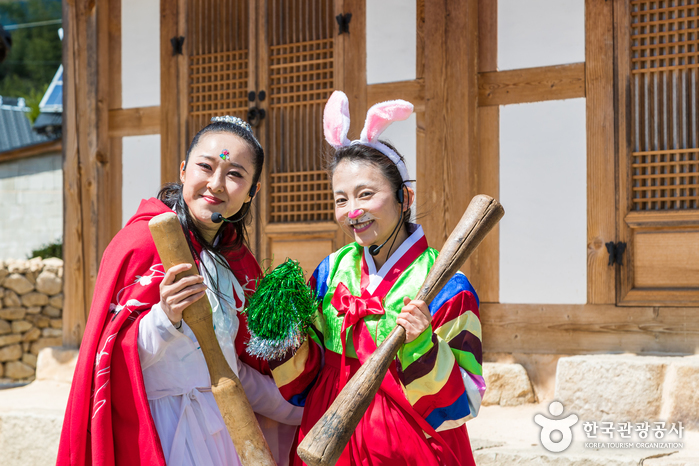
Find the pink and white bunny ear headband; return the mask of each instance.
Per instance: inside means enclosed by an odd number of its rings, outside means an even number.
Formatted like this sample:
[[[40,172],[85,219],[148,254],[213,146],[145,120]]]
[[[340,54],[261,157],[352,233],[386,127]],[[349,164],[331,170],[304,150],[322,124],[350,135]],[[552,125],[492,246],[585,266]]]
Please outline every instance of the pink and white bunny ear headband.
[[[323,121],[325,140],[336,149],[349,145],[362,144],[375,148],[385,155],[396,165],[403,180],[407,184],[409,180],[407,169],[404,163],[395,151],[379,141],[379,137],[388,127],[392,122],[405,120],[413,113],[413,104],[403,100],[395,100],[378,103],[374,105],[368,110],[364,126],[359,140],[349,141],[347,135],[350,126],[349,105],[347,96],[341,91],[334,91],[325,106]]]

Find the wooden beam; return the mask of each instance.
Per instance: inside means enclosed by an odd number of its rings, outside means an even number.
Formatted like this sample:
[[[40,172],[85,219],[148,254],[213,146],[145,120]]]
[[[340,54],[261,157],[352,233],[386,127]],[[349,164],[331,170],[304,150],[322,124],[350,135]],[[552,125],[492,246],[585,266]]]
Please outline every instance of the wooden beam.
[[[270,235],[277,235],[275,236],[285,235],[314,234],[332,232],[334,233],[341,229],[336,222],[324,222],[306,222],[284,223],[277,223],[269,224],[266,231]]]
[[[189,66],[190,58],[190,48],[185,40],[183,47],[183,55],[178,57],[178,79],[177,87],[178,91],[179,139],[180,159],[183,159],[190,142],[196,132],[192,134],[193,128],[189,128],[189,113],[190,109],[189,96],[190,80],[189,82],[190,70]],[[185,38],[195,31],[188,30],[189,18],[188,11],[192,11],[195,3],[190,0],[178,0],[178,13],[177,26],[179,34]],[[179,165],[176,176],[179,182]]]
[[[61,139],[58,139],[41,143],[14,149],[0,153],[0,163],[16,160],[58,152],[62,152],[63,147]]]
[[[348,136],[350,140],[358,139],[364,124],[364,116],[368,108],[367,103],[366,55],[366,0],[342,0],[342,13],[352,13],[350,33],[336,36],[337,51],[341,54],[343,77],[342,87],[337,87],[344,91],[348,98],[350,112],[353,116]]]
[[[483,348],[486,352],[568,354],[615,352],[694,354],[699,350],[699,322],[696,318],[699,308],[651,307],[631,307],[623,308],[609,305],[484,304],[481,308],[481,319],[483,331]]]
[[[479,156],[477,161],[478,185],[478,193],[487,194],[499,200],[499,106],[490,106],[477,108],[478,128],[478,140]],[[499,302],[499,226],[496,226],[484,240],[472,256],[472,269],[469,278],[476,289],[481,302]],[[479,20],[479,45],[478,62],[479,72],[488,72],[497,70],[497,2],[490,0],[479,0],[478,10]]]
[[[108,131],[109,122],[108,113],[111,90],[110,83],[111,79],[110,32],[109,28],[111,5],[112,0],[101,2],[99,6],[94,0],[88,0],[87,5],[89,30],[88,41],[94,42],[94,51],[88,45],[88,50],[94,54],[87,57],[88,71],[88,106],[94,109],[94,114],[91,110],[88,115],[94,126],[87,128],[89,147],[87,154],[90,160],[84,187],[94,193],[90,198],[90,214],[83,216],[89,241],[85,244],[91,249],[86,256],[89,260],[89,286],[86,302],[91,304],[100,262],[104,251],[113,237],[121,227],[120,223],[114,224],[112,202],[115,197],[121,198],[121,185],[117,186],[112,182],[116,176],[121,177],[122,166],[120,156],[118,166],[112,164]]]
[[[109,136],[109,160],[107,176],[110,207],[108,221],[105,219],[109,237],[114,237],[122,227],[122,199],[123,171],[122,158],[123,146],[121,137],[113,137],[111,133],[112,121],[112,114],[110,110],[108,114]],[[121,0],[109,0],[109,68],[110,72],[108,109],[120,109],[122,105],[122,69],[121,62],[122,42],[121,25],[122,9]]]
[[[64,285],[63,340],[64,347],[79,347],[87,315],[84,290],[84,264],[82,242],[82,219],[80,177],[80,166],[78,150],[78,121],[77,84],[79,62],[77,55],[80,25],[78,10],[74,2],[67,2],[62,3],[62,14],[64,34],[63,51],[64,86],[63,91],[63,136],[64,140],[63,151],[63,215],[64,229],[63,233]]]
[[[181,146],[181,118],[186,118],[186,115],[181,115],[180,92],[180,73],[182,69],[182,61],[186,60],[185,55],[174,55],[170,40],[175,37],[184,36],[184,31],[180,31],[179,18],[180,1],[176,0],[160,0],[160,62],[161,76],[160,80],[161,100],[160,126],[161,142],[161,184],[179,181],[179,165],[183,156],[185,148]],[[186,42],[183,48],[187,48]]]
[[[628,213],[624,219],[626,224],[631,228],[648,228],[671,227],[692,227],[699,226],[699,211],[692,209],[667,211],[633,211]]]
[[[588,246],[587,275],[587,299],[590,304],[611,304],[615,302],[616,281],[615,268],[608,265],[608,254],[604,243],[616,240],[616,174],[614,91],[613,4],[604,0],[586,0],[585,13],[586,60],[585,65],[587,141],[587,230]]]
[[[425,151],[417,161],[417,207],[430,246],[439,249],[460,219],[470,200],[477,192],[475,162],[478,156],[477,113],[478,0],[467,0],[456,2],[443,0],[430,3],[425,10],[424,37],[429,38],[424,45],[425,117],[423,122]],[[469,265],[464,267],[464,272],[469,275]]]
[[[78,0],[63,3],[63,12],[65,36],[63,54],[65,78],[64,87],[64,278],[64,297],[63,344],[70,347],[79,346],[86,323],[102,252],[110,240],[111,222],[104,222],[104,218],[108,218],[110,209],[109,182],[108,98],[109,92],[109,0],[97,3],[89,0]]]
[[[419,79],[424,78],[424,57],[425,37],[424,33],[425,27],[425,0],[416,0],[416,78]]]
[[[631,93],[631,49],[629,45],[631,40],[630,7],[629,2],[617,1],[613,3],[614,32],[613,41],[615,49],[615,87],[614,92],[616,116],[615,128],[617,153],[616,158],[617,230],[616,241],[628,244],[624,256],[624,267],[618,267],[616,286],[616,298],[618,303],[624,303],[634,287],[634,254],[633,231],[625,221],[625,216],[631,212],[633,204],[631,196],[630,182],[632,170],[631,163],[633,159],[632,152],[631,126],[633,122],[631,111],[632,106]]]
[[[380,102],[397,99],[402,99],[411,102],[414,106],[416,112],[424,112],[424,79],[420,78],[415,80],[384,83],[367,85],[367,107]]]
[[[425,0],[416,0],[416,78],[423,82],[423,98],[424,100],[425,50]],[[419,160],[425,160],[430,152],[426,149],[425,126],[426,128],[424,105],[423,110],[416,113],[416,171],[419,166]],[[420,216],[423,209],[417,201],[414,211]]]
[[[265,0],[255,0],[248,3],[249,24],[248,55],[250,65],[248,73],[248,90],[256,92],[262,89],[270,89],[269,66],[268,68],[269,58],[270,37],[268,25],[272,20],[267,18],[270,13],[269,2]],[[270,177],[271,156],[263,167],[260,178],[261,189],[255,200],[256,214],[248,234],[250,245],[254,255],[260,263],[272,257],[271,240],[268,234]],[[270,123],[262,124],[255,128],[256,136],[262,143],[264,147],[268,147],[270,130]],[[270,108],[270,99],[257,103],[268,112],[267,122],[271,121]],[[267,150],[268,157],[272,155]]]
[[[503,71],[495,71],[479,73],[478,82],[478,106],[485,106],[503,105],[585,97],[585,63],[575,63],[575,64],[551,66]]]
[[[123,109],[109,109],[109,136],[114,138],[118,137],[142,135],[159,134],[160,130],[161,117],[160,106],[154,106],[150,107],[142,107]]]

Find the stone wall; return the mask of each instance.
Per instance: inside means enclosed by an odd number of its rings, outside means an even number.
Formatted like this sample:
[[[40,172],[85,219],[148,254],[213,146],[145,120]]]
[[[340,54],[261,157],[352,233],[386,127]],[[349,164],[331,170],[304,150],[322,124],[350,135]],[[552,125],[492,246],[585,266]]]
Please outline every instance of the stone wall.
[[[12,260],[0,261],[0,384],[34,381],[38,355],[42,348],[53,346],[62,346],[63,270],[63,260],[55,258],[43,260],[39,257],[29,260]]]

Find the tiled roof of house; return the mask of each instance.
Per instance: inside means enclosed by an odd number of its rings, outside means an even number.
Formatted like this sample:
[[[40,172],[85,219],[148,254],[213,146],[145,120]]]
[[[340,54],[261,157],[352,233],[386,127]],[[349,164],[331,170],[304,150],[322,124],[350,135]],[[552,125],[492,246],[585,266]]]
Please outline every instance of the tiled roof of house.
[[[25,113],[30,109],[25,107],[23,99],[0,98],[0,152],[3,152],[48,141],[51,139],[47,137],[39,135],[33,130],[30,122]]]

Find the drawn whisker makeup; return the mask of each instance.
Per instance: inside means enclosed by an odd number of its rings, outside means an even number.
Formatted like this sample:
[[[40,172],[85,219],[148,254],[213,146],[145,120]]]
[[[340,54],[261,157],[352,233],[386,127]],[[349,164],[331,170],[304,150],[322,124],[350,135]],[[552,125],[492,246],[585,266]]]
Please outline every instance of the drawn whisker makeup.
[[[345,218],[344,223],[349,226],[357,225],[358,224],[365,223],[369,221],[377,219],[374,215],[360,211],[362,213],[358,217],[352,218],[352,214],[357,211],[353,211]]]

